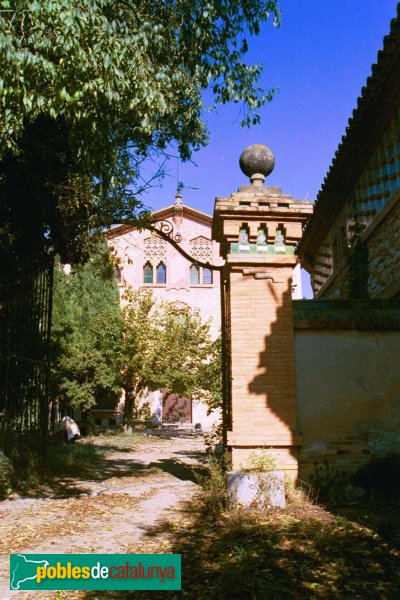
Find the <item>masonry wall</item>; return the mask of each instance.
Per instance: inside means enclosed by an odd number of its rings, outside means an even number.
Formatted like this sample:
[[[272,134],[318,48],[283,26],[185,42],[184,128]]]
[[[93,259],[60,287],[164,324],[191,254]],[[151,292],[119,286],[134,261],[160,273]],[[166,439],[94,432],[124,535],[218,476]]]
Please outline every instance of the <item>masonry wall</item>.
[[[400,305],[399,301],[383,302],[363,302],[312,301],[308,302],[294,302],[295,326],[295,362],[298,428],[304,440],[299,454],[299,478],[309,482],[324,485],[356,470],[359,466],[375,456],[384,456],[391,452],[400,452],[400,379],[399,358],[400,336]]]
[[[368,289],[370,297],[390,297],[400,294],[400,193],[397,193],[392,200],[379,215],[377,221],[372,223],[366,233],[366,237],[369,251],[369,266]]]
[[[367,290],[370,298],[391,298],[400,296],[400,191],[397,191],[391,198],[387,205],[377,214],[364,232],[361,239],[365,242],[368,252],[368,277]],[[348,281],[349,275],[348,256],[344,258],[343,263],[332,273],[332,261],[331,250],[334,234],[340,226],[346,223],[350,207],[346,206],[340,213],[318,252],[316,258],[317,263],[314,270],[314,289],[320,298],[329,299],[345,298],[348,294]],[[315,278],[323,281],[322,287],[315,284]],[[326,268],[321,264],[323,260],[327,262]],[[321,256],[327,256],[322,260]],[[321,268],[324,272],[322,275]]]
[[[272,279],[256,279],[254,273],[246,274],[245,256],[228,255],[228,266],[230,273],[232,377],[232,407],[233,423],[232,431],[228,433],[228,445],[232,447],[233,469],[239,469],[246,465],[250,454],[257,447],[267,447],[275,457],[279,468],[285,470],[294,480],[297,476],[297,451],[295,435],[296,414],[294,381],[291,279],[294,257],[281,258],[282,264],[273,264],[280,260],[273,257],[258,257],[261,266],[269,270]]]

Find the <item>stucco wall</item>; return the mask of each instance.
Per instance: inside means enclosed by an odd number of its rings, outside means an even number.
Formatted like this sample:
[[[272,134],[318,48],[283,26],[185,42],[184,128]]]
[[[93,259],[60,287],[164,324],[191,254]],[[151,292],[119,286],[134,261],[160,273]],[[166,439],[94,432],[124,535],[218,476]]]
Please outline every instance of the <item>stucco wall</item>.
[[[360,311],[355,311],[347,304],[348,320],[342,318],[347,309],[339,309],[339,302],[332,304],[330,324],[314,318],[306,320],[299,319],[299,311],[295,311],[295,363],[298,429],[304,438],[299,457],[299,475],[301,479],[313,482],[315,477],[333,479],[343,473],[350,473],[373,456],[383,456],[393,451],[400,453],[400,374],[399,363],[400,329],[392,317],[386,320],[381,316],[385,311],[379,308],[380,319],[374,322],[358,321]],[[329,328],[336,315],[337,328]],[[325,304],[325,311],[328,315],[328,300]],[[392,316],[394,310],[388,309]]]
[[[121,277],[119,286],[122,302],[124,293],[129,288],[136,289],[143,287],[151,289],[155,298],[160,301],[184,304],[191,308],[200,310],[203,322],[210,321],[210,333],[213,338],[217,338],[220,334],[221,319],[220,278],[219,271],[213,271],[212,284],[192,285],[190,281],[190,262],[166,242],[161,243],[149,250],[148,243],[155,238],[148,230],[138,231],[134,229],[122,230],[116,229],[109,232],[108,244],[117,258]],[[209,261],[213,264],[220,264],[219,244],[211,239],[211,217],[184,207],[182,215],[175,219],[173,206],[154,214],[166,222],[170,222],[175,232],[179,231],[182,238],[180,245],[187,252],[205,262]],[[201,402],[193,402],[192,420],[193,424],[199,423],[206,430],[221,419],[220,411],[214,411],[208,416],[206,403]],[[144,284],[143,275],[143,267],[146,262],[151,262],[155,271],[157,265],[162,261],[166,267],[166,284]],[[160,421],[160,392],[154,392],[137,401],[141,404],[148,401],[153,417]],[[207,248],[193,248],[193,241],[201,237]]]
[[[190,284],[190,263],[169,244],[165,243],[165,252],[161,259],[160,255],[152,260],[154,267],[162,260],[166,264],[167,270],[167,279],[165,285],[149,284],[143,284],[143,266],[148,259],[145,252],[145,240],[151,237],[148,231],[140,231],[132,230],[109,240],[109,244],[118,258],[122,277],[121,296],[127,287],[135,289],[143,286],[151,289],[156,298],[163,301],[183,303],[194,309],[199,309],[204,321],[211,320],[211,334],[215,337],[219,336],[221,319],[219,271],[213,271],[213,283],[209,285],[200,285],[196,286]],[[182,239],[181,245],[190,255],[192,251],[190,241],[200,236],[210,240],[211,246],[211,262],[218,265],[221,261],[219,255],[219,244],[211,240],[211,225],[199,222],[184,216],[179,228]],[[172,218],[166,218],[165,221],[172,221]]]

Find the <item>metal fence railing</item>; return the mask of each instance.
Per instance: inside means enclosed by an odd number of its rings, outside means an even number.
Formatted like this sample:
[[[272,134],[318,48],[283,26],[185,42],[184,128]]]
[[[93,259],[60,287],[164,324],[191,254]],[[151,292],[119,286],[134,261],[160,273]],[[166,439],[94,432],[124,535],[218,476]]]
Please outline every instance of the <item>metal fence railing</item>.
[[[0,325],[1,329],[0,336],[0,446],[5,444],[5,441],[19,437],[36,438],[41,444],[46,445],[49,401],[50,337],[51,309],[53,281],[53,267],[50,265],[39,273],[31,285],[21,287],[20,293],[13,291],[13,297],[8,298],[1,306]]]

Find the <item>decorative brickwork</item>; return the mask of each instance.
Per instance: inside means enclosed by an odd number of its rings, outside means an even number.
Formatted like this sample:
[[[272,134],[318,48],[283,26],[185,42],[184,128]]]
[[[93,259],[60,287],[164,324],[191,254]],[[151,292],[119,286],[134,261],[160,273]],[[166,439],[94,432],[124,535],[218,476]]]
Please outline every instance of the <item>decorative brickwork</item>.
[[[396,297],[400,291],[400,192],[396,192],[390,201],[375,218],[360,238],[360,242],[364,243],[367,255],[366,260],[367,291],[370,298],[385,298]],[[350,265],[352,252],[348,251],[346,258],[332,273],[330,265],[329,243],[325,242],[316,256],[316,260],[313,272],[313,287],[319,298],[331,299],[349,298]]]
[[[284,470],[295,479],[297,475],[297,454],[301,439],[297,432],[293,340],[292,303],[292,277],[297,258],[294,254],[294,248],[302,234],[302,225],[312,210],[311,203],[294,200],[276,187],[263,187],[258,180],[256,185],[242,187],[229,198],[217,198],[214,211],[213,236],[221,244],[221,254],[226,260],[223,276],[225,284],[227,331],[226,347],[227,389],[228,404],[225,408],[226,443],[232,452],[233,468],[238,469],[245,465],[251,452],[258,447],[270,448],[276,459],[278,468]]]
[[[366,232],[367,235],[370,231],[370,235],[366,236],[369,253],[369,265],[368,290],[371,297],[390,297],[400,292],[400,193],[393,200],[380,217],[379,222],[375,227]]]
[[[212,262],[212,240],[208,239],[203,236],[200,236],[191,240],[190,241],[190,255],[204,262]]]
[[[153,235],[146,238],[143,243],[144,245],[144,252],[145,256],[152,260],[166,260],[166,250],[167,242],[157,235]]]

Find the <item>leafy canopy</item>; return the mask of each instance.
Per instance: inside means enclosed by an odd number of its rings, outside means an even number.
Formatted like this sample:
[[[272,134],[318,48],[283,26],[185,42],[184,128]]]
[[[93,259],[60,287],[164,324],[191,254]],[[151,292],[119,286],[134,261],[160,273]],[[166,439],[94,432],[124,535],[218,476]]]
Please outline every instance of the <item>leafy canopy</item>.
[[[153,391],[166,388],[172,392],[185,396],[195,395],[217,404],[216,397],[221,395],[221,372],[218,368],[219,355],[216,349],[218,344],[212,341],[209,332],[210,324],[202,322],[200,312],[172,303],[157,303],[150,290],[143,288],[135,291],[130,289],[124,296],[121,314],[111,314],[105,319],[100,314],[97,320],[96,333],[99,346],[109,361],[118,368],[120,386],[125,390],[125,420],[129,421],[135,413],[135,402],[145,390]],[[215,377],[210,380],[210,373]]]
[[[209,140],[203,117],[202,89],[211,88],[217,103],[238,102],[243,104],[243,125],[259,121],[257,110],[271,97],[271,93],[257,87],[262,65],[249,66],[244,62],[249,36],[258,33],[260,23],[271,15],[277,24],[279,15],[276,0],[30,0],[0,0],[0,192],[9,202],[0,217],[0,244],[17,258],[27,256],[26,239],[33,234],[36,255],[42,250],[58,253],[64,263],[86,260],[89,254],[88,243],[90,229],[128,220],[143,226],[146,220],[138,216],[136,197],[144,187],[140,182],[140,166],[144,158],[154,153],[167,153],[175,144],[183,161]],[[29,232],[21,222],[26,210],[32,225]]]
[[[52,337],[52,382],[51,391],[53,399],[57,399],[62,407],[68,410],[72,408],[88,409],[102,398],[116,401],[120,390],[118,386],[118,373],[113,362],[108,360],[98,343],[94,325],[98,319],[102,319],[111,314],[115,317],[119,314],[119,295],[105,239],[99,239],[89,261],[84,265],[77,266],[68,273],[57,263],[55,268],[54,281]]]
[[[251,112],[266,102],[267,96],[256,86],[261,70],[261,65],[249,66],[241,61],[248,48],[246,36],[259,33],[259,23],[267,19],[271,11],[276,23],[279,15],[276,0],[142,0],[138,2],[127,0],[20,0],[16,2],[1,0],[0,5],[2,94],[1,155],[8,147],[18,152],[18,142],[27,121],[32,122],[44,114],[56,119],[61,116],[72,125],[80,155],[98,173],[110,143],[123,144],[131,140],[140,151],[145,151],[150,143],[162,148],[168,141],[177,140],[182,158],[188,158],[192,148],[206,141],[205,127],[200,118],[202,109],[200,90],[211,86],[218,102],[244,101]],[[248,125],[252,119],[249,113],[243,121]]]

